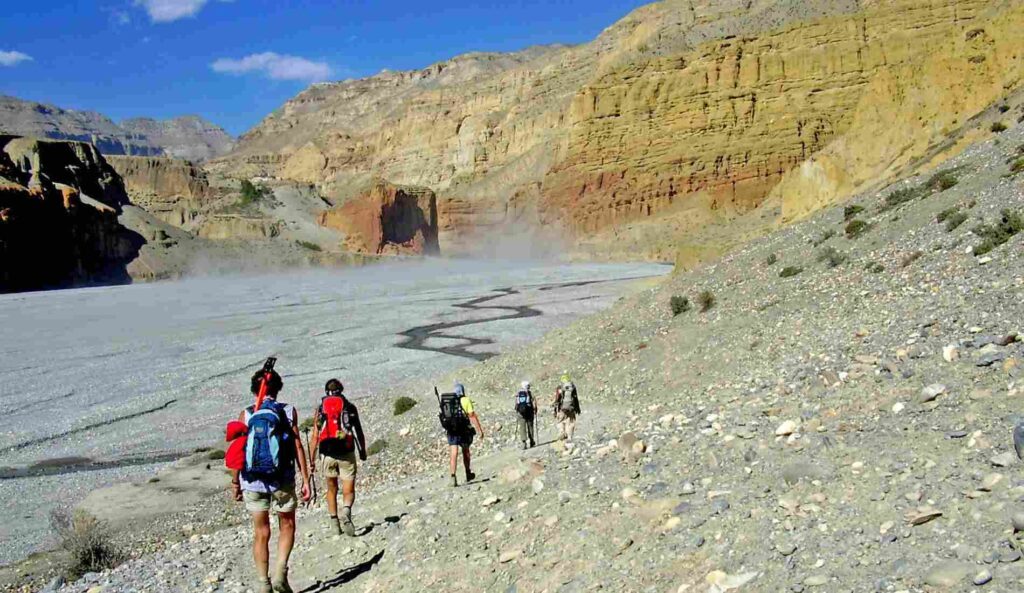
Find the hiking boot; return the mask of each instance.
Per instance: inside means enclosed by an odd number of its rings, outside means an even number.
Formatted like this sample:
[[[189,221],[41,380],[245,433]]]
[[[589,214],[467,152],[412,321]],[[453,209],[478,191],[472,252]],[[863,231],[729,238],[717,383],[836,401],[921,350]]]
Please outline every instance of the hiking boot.
[[[273,593],[271,582],[269,578],[258,580],[254,589],[255,593]]]
[[[351,508],[346,508],[340,520],[340,528],[348,537],[354,537],[356,533],[354,525],[351,519]]]
[[[476,478],[476,474],[469,471],[467,471],[466,474],[466,481],[467,483],[471,482]]]
[[[288,570],[286,567],[275,575],[272,580],[272,588],[274,593],[294,593],[288,582]]]
[[[335,516],[329,516],[327,522],[329,532],[334,535],[339,535],[342,533],[342,529],[339,523],[339,518]]]
[[[455,474],[451,474],[451,483],[452,487],[457,487],[458,483],[457,478]]]
[[[521,447],[524,451],[525,450],[529,447],[527,447],[527,443],[526,441],[522,441],[521,443]]]

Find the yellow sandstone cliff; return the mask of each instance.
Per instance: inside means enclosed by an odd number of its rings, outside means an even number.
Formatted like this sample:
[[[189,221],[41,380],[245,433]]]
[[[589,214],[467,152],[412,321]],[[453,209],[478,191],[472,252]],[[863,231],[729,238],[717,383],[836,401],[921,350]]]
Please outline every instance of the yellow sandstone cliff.
[[[675,244],[690,242],[695,261],[718,254],[720,245],[705,248],[700,233],[709,225],[723,225],[767,202],[781,214],[771,224],[795,219],[905,170],[969,120],[1022,85],[1024,4],[999,0],[721,1],[688,2],[668,0],[638,9],[585,46],[532,48],[516,54],[470,54],[414,72],[384,73],[367,79],[315,85],[289,102],[240,139],[237,150],[211,166],[238,175],[268,175],[319,186],[330,197],[345,200],[374,177],[432,188],[438,195],[438,220],[442,252],[473,248],[458,241],[475,230],[530,225],[573,238],[575,249],[612,258],[671,258]]]

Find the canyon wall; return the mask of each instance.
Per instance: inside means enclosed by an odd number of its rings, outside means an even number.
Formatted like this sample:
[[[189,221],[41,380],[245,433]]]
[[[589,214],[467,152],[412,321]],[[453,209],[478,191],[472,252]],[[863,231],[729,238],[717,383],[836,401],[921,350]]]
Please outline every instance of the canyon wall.
[[[121,180],[92,145],[81,143],[40,141],[36,139],[0,136],[0,292],[24,291],[80,285],[128,282],[127,264],[134,258],[143,242],[142,238],[118,224],[118,214],[129,201]]]
[[[459,242],[461,237],[528,228],[553,229],[594,253],[615,257],[665,257],[664,234],[687,237],[711,220],[727,222],[775,198],[783,206],[782,222],[835,202],[868,183],[883,181],[921,156],[957,126],[1021,85],[1020,3],[995,0],[882,0],[858,2],[801,2],[786,0],[691,2],[668,0],[636,10],[586,45],[540,47],[513,54],[470,54],[417,71],[384,73],[367,79],[314,85],[284,105],[241,138],[235,151],[209,166],[239,176],[263,175],[315,185],[329,197],[343,200],[376,176],[437,191],[441,245],[445,252],[474,249]],[[659,248],[616,241],[617,231],[642,221]]]
[[[122,178],[132,203],[143,208],[158,218],[174,226],[183,227],[194,221],[206,201],[212,197],[210,185],[205,172],[193,163],[184,160],[158,157],[109,156],[105,158]]]
[[[322,226],[345,233],[345,250],[357,253],[376,255],[439,255],[437,199],[434,192],[426,188],[400,187],[382,180],[375,180],[370,187],[340,207],[326,211],[320,215],[319,222]]]

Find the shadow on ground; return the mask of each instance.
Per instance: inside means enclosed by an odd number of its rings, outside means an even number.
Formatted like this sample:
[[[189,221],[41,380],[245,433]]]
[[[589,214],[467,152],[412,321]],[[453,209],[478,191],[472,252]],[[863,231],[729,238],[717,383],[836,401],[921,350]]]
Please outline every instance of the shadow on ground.
[[[384,548],[371,558],[363,562],[342,570],[333,577],[329,579],[317,583],[300,591],[299,593],[320,593],[332,590],[350,582],[369,571],[382,559],[385,553]]]

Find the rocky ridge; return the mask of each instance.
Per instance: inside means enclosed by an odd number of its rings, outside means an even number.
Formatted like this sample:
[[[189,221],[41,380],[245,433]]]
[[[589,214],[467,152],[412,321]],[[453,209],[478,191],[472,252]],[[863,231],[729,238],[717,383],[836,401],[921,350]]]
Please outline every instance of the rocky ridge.
[[[443,478],[443,447],[427,382],[385,396],[414,395],[421,405],[395,418],[386,404],[362,407],[372,438],[385,438],[389,445],[360,469],[372,493],[360,496],[355,517],[362,534],[355,539],[331,538],[320,521],[323,511],[302,511],[292,576],[295,587],[326,592],[350,583],[363,591],[418,591],[434,583],[449,590],[774,591],[1014,591],[1024,586],[1024,568],[1017,542],[1024,485],[1016,478],[1011,429],[1020,418],[1021,328],[1024,257],[1020,234],[1009,233],[987,253],[985,224],[1023,231],[1024,193],[1018,161],[1024,157],[1024,133],[1016,129],[966,150],[943,168],[858,197],[744,246],[714,263],[679,275],[521,350],[482,363],[455,377],[470,387],[488,435],[475,449],[479,482],[453,490]],[[66,586],[62,591],[243,591],[250,587],[246,527],[212,533],[195,533],[167,549]],[[541,418],[542,447],[519,453],[510,434],[513,386],[527,377],[543,398],[567,369],[581,388],[584,415],[575,445],[554,442],[550,416]],[[688,296],[691,308],[678,301],[674,316],[669,300]]]
[[[187,116],[161,121],[148,118],[132,118],[118,124],[100,113],[89,111],[68,110],[58,107],[8,96],[0,96],[0,133],[60,140],[78,141],[92,144],[105,155],[165,156],[195,160],[203,160],[224,154],[232,148],[234,141],[223,129],[196,116]]]
[[[317,217],[320,225],[341,231],[346,235],[345,246],[348,251],[377,255],[390,254],[439,255],[436,194],[427,188],[398,187],[382,180],[375,180],[369,188],[340,207],[323,212]]]
[[[377,175],[400,184],[423,185],[436,191],[443,251],[472,249],[458,240],[481,230],[534,227],[570,237],[582,256],[676,259],[674,243],[714,224],[730,225],[753,209],[766,224],[748,226],[753,237],[900,175],[1022,85],[1017,36],[1024,14],[1018,4],[986,0],[850,2],[686,2],[667,0],[638,9],[583,46],[537,48],[510,55],[470,54],[414,72],[384,73],[367,79],[315,85],[284,105],[241,138],[236,150],[212,166],[243,175],[263,175],[315,184],[333,200]],[[710,237],[689,251],[689,256],[715,257],[723,251]]]

